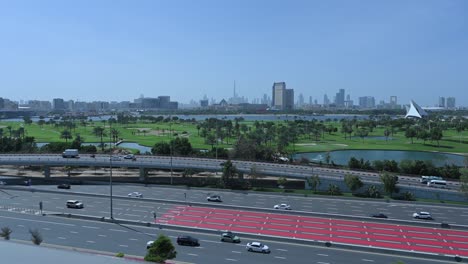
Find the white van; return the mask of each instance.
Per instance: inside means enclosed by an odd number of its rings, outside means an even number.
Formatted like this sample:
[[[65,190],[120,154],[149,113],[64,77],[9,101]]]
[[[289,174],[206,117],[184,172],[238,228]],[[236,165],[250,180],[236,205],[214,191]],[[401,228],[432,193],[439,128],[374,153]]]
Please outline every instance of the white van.
[[[444,188],[446,186],[447,182],[444,180],[430,180],[427,184],[427,186],[432,187],[440,188]]]

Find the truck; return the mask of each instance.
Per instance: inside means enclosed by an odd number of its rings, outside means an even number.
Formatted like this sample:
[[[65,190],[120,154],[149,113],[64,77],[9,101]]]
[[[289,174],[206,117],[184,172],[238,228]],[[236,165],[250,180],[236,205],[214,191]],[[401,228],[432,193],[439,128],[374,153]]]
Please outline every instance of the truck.
[[[79,154],[78,149],[67,149],[62,153],[62,157],[65,158],[78,158],[79,156]]]

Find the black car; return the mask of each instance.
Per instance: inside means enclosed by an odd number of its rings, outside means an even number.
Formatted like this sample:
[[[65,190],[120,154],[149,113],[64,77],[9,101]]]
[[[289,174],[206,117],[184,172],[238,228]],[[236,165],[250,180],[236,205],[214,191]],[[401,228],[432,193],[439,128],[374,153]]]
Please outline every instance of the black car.
[[[180,245],[196,246],[200,246],[199,241],[199,240],[193,237],[189,236],[181,236],[177,237],[177,244]]]
[[[65,184],[60,184],[56,187],[59,189],[70,189],[71,188],[70,184],[67,184],[63,183]]]
[[[385,214],[381,213],[377,213],[379,214],[372,214],[371,217],[378,218],[388,218]]]

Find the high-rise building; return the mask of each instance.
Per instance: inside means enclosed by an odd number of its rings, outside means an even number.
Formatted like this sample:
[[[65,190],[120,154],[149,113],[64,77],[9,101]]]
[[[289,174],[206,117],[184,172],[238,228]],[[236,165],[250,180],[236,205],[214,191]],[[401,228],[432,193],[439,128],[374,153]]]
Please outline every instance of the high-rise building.
[[[323,104],[324,106],[328,106],[330,103],[330,101],[327,95],[328,94],[325,94],[323,100]]]
[[[289,110],[293,109],[294,103],[294,90],[292,89],[286,89],[286,85],[285,82],[276,82],[273,84],[272,91],[272,107],[278,110]]]
[[[298,101],[297,105],[300,107],[304,106],[304,97],[302,93],[300,93],[298,97]]]
[[[446,107],[449,108],[454,108],[456,107],[455,98],[456,97],[447,97],[446,102]]]
[[[439,97],[439,101],[438,106],[442,108],[445,108],[445,97]]]
[[[394,107],[397,105],[397,96],[390,96],[390,104],[393,108]]]
[[[375,98],[371,96],[367,96],[363,97],[359,97],[359,107],[362,108],[367,108],[365,109],[371,108],[375,108]]]
[[[292,89],[285,89],[285,100],[283,110],[290,110],[294,109],[294,90]]]
[[[343,89],[339,89],[339,91],[336,95],[335,100],[335,105],[338,107],[344,107],[345,105],[345,90]]]
[[[64,111],[66,110],[66,106],[64,100],[61,98],[54,98],[53,101],[53,110],[56,111]]]

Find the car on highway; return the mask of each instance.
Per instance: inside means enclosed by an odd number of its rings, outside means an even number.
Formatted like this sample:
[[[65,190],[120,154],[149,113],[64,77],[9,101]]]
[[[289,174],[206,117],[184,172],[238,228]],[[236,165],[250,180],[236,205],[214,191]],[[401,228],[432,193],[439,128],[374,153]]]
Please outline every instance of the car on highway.
[[[154,241],[148,241],[146,245],[146,249],[148,249],[153,245]]]
[[[124,156],[124,159],[135,159],[135,155],[133,154],[128,154]]]
[[[211,195],[207,197],[207,201],[216,202],[222,202],[221,197],[218,195]]]
[[[128,194],[128,197],[139,198],[143,198],[143,194],[139,192],[132,192]]]
[[[233,232],[228,231],[221,234],[221,241],[223,242],[240,243],[241,241],[239,237],[232,233]]]
[[[382,213],[375,213],[377,214],[372,214],[371,217],[378,218],[388,218],[388,216]]]
[[[418,219],[426,219],[431,220],[433,219],[430,213],[428,212],[415,212],[417,213],[413,213],[413,218]]]
[[[246,249],[250,252],[259,252],[267,254],[271,253],[270,252],[270,250],[268,246],[263,244],[259,242],[249,242],[248,244],[247,242]]]
[[[84,204],[81,202],[77,200],[68,200],[66,203],[66,207],[69,208],[73,208],[80,209],[84,208]]]
[[[178,236],[177,239],[177,244],[180,245],[196,246],[200,246],[199,240],[193,237],[189,236]]]
[[[291,206],[287,204],[283,203],[281,204],[274,205],[273,209],[274,208],[275,209],[290,210],[291,210]]]
[[[70,184],[63,183],[56,186],[58,187],[56,188],[61,189],[70,189],[71,188]]]

